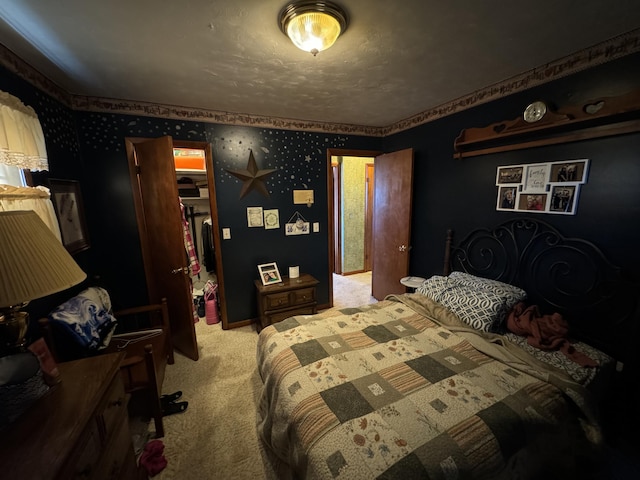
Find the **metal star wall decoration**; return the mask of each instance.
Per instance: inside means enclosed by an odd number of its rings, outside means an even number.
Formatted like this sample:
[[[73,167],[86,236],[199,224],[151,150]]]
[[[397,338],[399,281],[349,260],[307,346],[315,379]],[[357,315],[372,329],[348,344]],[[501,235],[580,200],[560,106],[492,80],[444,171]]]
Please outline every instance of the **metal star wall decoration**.
[[[264,183],[264,179],[277,170],[275,169],[269,169],[259,170],[256,163],[252,150],[250,150],[250,154],[247,166],[244,170],[225,170],[230,174],[238,178],[244,182],[240,194],[240,199],[247,195],[253,189],[257,190],[268,198],[271,197]]]

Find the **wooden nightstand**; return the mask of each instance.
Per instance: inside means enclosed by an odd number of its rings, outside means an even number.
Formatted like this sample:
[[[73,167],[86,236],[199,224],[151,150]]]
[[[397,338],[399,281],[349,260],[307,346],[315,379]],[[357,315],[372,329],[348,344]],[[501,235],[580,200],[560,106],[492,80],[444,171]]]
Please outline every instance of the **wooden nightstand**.
[[[297,278],[291,279],[284,277],[281,283],[263,286],[260,280],[255,280],[259,318],[258,332],[267,326],[295,315],[304,314],[317,314],[316,286],[319,282],[312,276],[308,274],[302,274]]]

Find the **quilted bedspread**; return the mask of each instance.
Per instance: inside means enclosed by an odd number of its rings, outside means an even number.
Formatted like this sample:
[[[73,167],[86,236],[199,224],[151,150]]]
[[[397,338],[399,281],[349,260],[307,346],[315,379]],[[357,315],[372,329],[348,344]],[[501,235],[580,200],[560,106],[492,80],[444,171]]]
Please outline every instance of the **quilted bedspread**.
[[[450,311],[420,294],[390,296],[385,301],[357,308],[292,317],[261,330],[256,357],[264,385],[259,408],[258,432],[266,447],[289,466],[294,478],[317,479],[369,479],[540,478],[546,475],[571,479],[600,439],[599,432],[586,390],[558,371],[550,370],[514,345],[506,345],[498,335],[481,333],[467,327]]]

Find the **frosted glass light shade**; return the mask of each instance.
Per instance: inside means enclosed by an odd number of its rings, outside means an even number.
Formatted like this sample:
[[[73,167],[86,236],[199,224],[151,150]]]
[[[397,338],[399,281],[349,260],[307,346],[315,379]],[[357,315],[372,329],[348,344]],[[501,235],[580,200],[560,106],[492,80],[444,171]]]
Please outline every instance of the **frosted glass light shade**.
[[[319,52],[325,50],[333,45],[339,36],[347,28],[347,20],[346,13],[338,6],[332,2],[310,1],[300,1],[289,4],[280,12],[280,28],[298,48],[311,53],[315,56]]]

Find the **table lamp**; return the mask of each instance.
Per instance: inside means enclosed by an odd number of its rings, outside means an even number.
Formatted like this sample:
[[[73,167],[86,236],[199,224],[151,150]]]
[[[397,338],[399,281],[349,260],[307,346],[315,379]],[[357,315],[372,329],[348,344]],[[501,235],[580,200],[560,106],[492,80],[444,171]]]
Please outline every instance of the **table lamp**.
[[[82,281],[87,277],[58,239],[34,211],[9,211],[0,213],[0,357],[23,350],[29,322],[28,312],[22,311],[29,301],[68,289]]]

